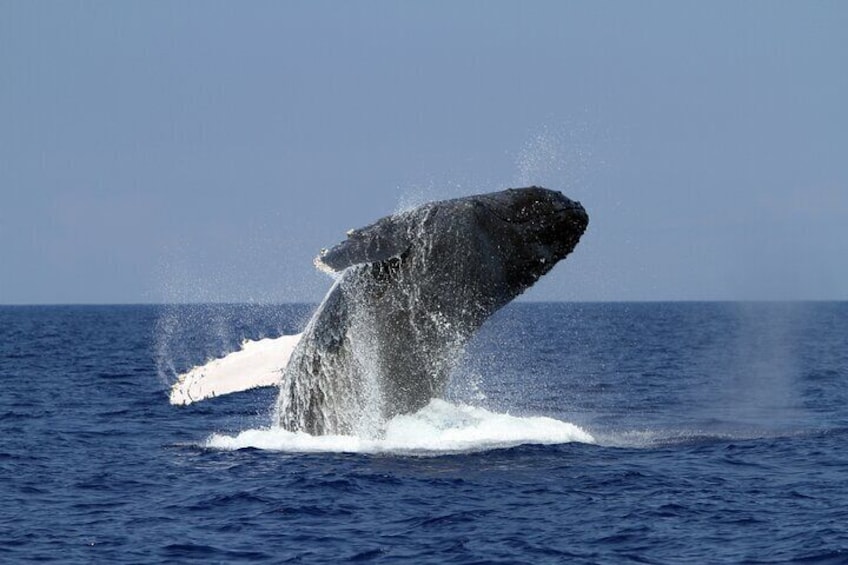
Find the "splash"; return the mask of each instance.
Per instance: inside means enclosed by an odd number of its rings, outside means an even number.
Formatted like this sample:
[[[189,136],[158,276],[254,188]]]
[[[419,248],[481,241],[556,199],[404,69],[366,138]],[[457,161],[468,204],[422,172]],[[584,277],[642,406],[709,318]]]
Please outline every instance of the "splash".
[[[524,144],[515,157],[516,174],[512,181],[518,186],[533,184],[560,186],[570,189],[584,186],[590,169],[590,163],[594,164],[593,151],[585,139],[587,126],[572,123],[561,127],[543,126]]]
[[[379,439],[354,435],[325,435],[315,436],[302,432],[291,432],[277,427],[244,431],[234,436],[215,434],[208,438],[203,446],[210,449],[233,450],[249,448],[273,451],[300,453],[345,453],[435,455],[485,451],[529,444],[552,445],[576,442],[594,444],[594,437],[576,425],[547,417],[522,417],[493,412],[482,408],[435,399],[424,408],[413,414],[395,416],[386,423],[384,434]]]

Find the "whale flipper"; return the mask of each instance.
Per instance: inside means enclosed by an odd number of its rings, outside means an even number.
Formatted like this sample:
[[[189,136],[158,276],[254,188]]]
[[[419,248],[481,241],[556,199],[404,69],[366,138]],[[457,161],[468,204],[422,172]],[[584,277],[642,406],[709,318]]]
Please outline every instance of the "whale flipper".
[[[169,397],[170,403],[174,405],[187,405],[197,401],[235,392],[239,392],[259,387],[279,385],[282,373],[302,334],[252,341],[245,341],[240,350],[231,353],[222,358],[215,359],[201,366],[197,366],[179,376],[177,382],[172,386]]]

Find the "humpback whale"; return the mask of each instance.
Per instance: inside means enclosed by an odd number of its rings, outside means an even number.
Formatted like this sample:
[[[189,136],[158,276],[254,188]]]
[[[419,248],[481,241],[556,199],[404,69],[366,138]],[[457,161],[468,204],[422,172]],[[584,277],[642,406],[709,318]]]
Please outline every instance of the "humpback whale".
[[[588,225],[588,216],[581,204],[549,189],[534,186],[429,203],[413,209],[382,218],[371,225],[348,232],[347,239],[320,254],[315,261],[318,268],[338,274],[334,284],[308,324],[283,369],[274,419],[278,427],[313,434],[358,434],[372,426],[375,413],[383,421],[399,414],[415,412],[443,393],[450,373],[470,339],[487,318],[531,286],[557,263],[571,253]]]

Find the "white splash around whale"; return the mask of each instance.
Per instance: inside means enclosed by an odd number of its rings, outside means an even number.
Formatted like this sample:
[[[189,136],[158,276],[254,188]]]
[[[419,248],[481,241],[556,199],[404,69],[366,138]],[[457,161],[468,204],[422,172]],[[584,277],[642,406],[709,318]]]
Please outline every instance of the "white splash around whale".
[[[483,408],[435,399],[417,413],[396,416],[385,423],[384,432],[377,438],[337,435],[314,436],[303,432],[292,432],[276,427],[247,430],[234,435],[213,434],[201,445],[210,449],[233,450],[249,448],[273,451],[299,453],[316,453],[339,452],[347,453],[433,455],[475,452],[506,448],[529,444],[550,445],[577,442],[595,444],[595,437],[574,424],[547,417],[523,417],[493,412]]]

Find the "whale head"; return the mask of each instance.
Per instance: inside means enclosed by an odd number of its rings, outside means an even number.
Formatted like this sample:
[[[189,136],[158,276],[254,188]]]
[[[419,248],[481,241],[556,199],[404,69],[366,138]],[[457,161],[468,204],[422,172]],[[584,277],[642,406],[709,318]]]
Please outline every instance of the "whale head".
[[[588,226],[588,215],[580,203],[569,198],[556,191],[534,186],[526,188],[510,189],[475,197],[482,211],[478,213],[486,227],[497,253],[504,257],[503,263],[510,286],[514,286],[517,292],[521,292],[550,270],[555,264],[572,252]]]
[[[487,307],[482,309],[488,312],[501,306],[525,290],[573,250],[588,225],[588,216],[582,205],[557,191],[534,186],[525,188],[512,188],[496,192],[431,203],[410,211],[386,217],[364,228],[348,231],[348,239],[328,250],[323,250],[314,263],[323,270],[339,272],[353,265],[370,264],[375,266],[373,272],[383,281],[385,273],[404,263],[412,255],[421,260],[414,261],[422,277],[434,274],[434,278],[451,283],[451,291],[459,296],[464,289],[491,296],[491,300],[474,299]]]

